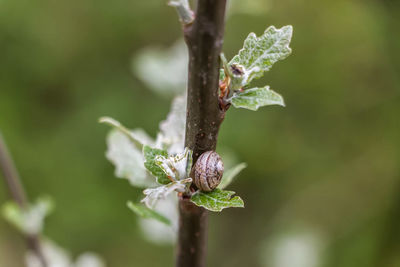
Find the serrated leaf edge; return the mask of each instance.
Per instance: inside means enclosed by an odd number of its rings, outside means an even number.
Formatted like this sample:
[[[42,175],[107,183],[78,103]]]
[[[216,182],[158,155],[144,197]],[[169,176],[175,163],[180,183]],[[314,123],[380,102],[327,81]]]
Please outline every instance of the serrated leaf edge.
[[[228,204],[228,206],[220,206],[217,209],[211,208],[209,206],[197,203],[192,200],[192,198],[191,197],[191,202],[198,206],[202,207],[208,210],[215,212],[220,212],[224,209],[233,207],[244,208],[244,202],[241,198],[240,196],[232,196],[236,194],[234,191],[220,190],[222,191],[229,192],[228,198],[229,197],[230,197],[229,201],[223,201],[221,200],[215,201],[215,198],[213,198],[207,195],[207,193],[199,191],[195,192],[192,196],[192,197],[196,195],[201,193],[206,197],[213,200],[214,202],[225,203],[223,204]],[[232,201],[240,201],[241,206],[229,206],[229,205],[231,202]]]

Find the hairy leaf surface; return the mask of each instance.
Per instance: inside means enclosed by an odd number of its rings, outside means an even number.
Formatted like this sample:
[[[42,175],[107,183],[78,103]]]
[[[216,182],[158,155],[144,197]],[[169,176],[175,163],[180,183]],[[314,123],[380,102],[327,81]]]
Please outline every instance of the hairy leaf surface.
[[[166,119],[159,124],[160,132],[157,137],[157,146],[167,149],[169,154],[174,154],[181,153],[184,148],[184,140],[186,120],[186,95],[181,95],[176,97],[175,97],[171,105],[171,109]]]
[[[244,46],[234,58],[229,63],[229,67],[233,68],[234,74],[236,70],[238,75],[237,79],[240,79],[240,86],[247,86],[253,79],[262,77],[265,71],[270,70],[273,64],[278,61],[286,58],[292,52],[289,46],[292,35],[292,26],[288,26],[285,26],[280,29],[276,29],[273,25],[267,28],[262,36],[257,37],[255,33],[250,33],[244,42]],[[239,76],[239,72],[244,73]],[[239,88],[233,88],[234,90]]]
[[[244,207],[244,203],[242,199],[238,196],[232,197],[236,192],[222,190],[218,188],[210,192],[206,192],[198,191],[192,195],[191,200],[194,204],[205,208],[211,211],[218,212],[222,211],[222,209],[232,207]]]
[[[189,172],[191,168],[192,162],[192,152],[189,148],[185,148],[184,152],[178,154],[174,156],[170,156],[166,157],[161,155],[155,157],[155,162],[164,172],[169,178],[175,181],[183,179],[189,177]]]
[[[118,130],[114,129],[107,135],[107,150],[106,155],[107,159],[113,163],[115,167],[115,175],[116,177],[128,179],[131,185],[142,188],[155,185],[154,178],[147,172],[145,167],[143,163],[144,162],[144,158],[142,153],[142,149],[135,145],[127,135]]]
[[[278,105],[285,106],[284,101],[281,95],[269,89],[269,85],[261,88],[253,88],[245,90],[241,92],[235,93],[230,99],[233,106],[237,108],[244,108],[255,111],[260,107],[268,105]]]
[[[157,201],[161,199],[165,199],[169,194],[175,191],[179,192],[183,192],[186,190],[186,186],[187,184],[192,182],[192,178],[187,178],[187,179],[171,182],[168,184],[164,185],[154,188],[149,188],[144,190],[143,192],[146,196],[141,202],[145,203],[148,208],[152,208],[156,205]]]

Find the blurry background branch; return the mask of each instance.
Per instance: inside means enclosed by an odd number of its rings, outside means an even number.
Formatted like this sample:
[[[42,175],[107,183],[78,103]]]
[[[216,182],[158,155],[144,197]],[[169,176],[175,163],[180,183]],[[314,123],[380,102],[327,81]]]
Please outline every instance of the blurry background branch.
[[[0,130],[0,168],[12,198],[22,209],[26,209],[28,204],[26,194],[22,185],[18,172],[10,154],[7,148],[5,141]],[[28,247],[40,260],[43,267],[47,267],[48,266],[45,258],[43,254],[39,237],[37,234],[29,234],[27,233],[25,237],[27,242]]]

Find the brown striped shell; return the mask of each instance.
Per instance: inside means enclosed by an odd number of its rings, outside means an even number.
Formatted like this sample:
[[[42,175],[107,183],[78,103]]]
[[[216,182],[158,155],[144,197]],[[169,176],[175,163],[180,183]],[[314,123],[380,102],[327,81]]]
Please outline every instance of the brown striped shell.
[[[209,192],[216,188],[220,184],[223,174],[224,170],[224,166],[221,157],[214,151],[207,151],[202,154],[198,159],[194,167],[194,183],[198,189],[205,192]]]

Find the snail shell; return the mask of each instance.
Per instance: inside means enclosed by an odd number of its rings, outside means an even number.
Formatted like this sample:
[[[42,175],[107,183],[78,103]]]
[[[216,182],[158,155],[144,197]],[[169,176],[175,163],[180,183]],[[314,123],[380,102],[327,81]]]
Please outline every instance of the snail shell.
[[[220,183],[223,175],[224,167],[221,157],[214,151],[207,151],[200,155],[194,167],[194,183],[198,189],[205,192],[209,192],[216,188]]]

